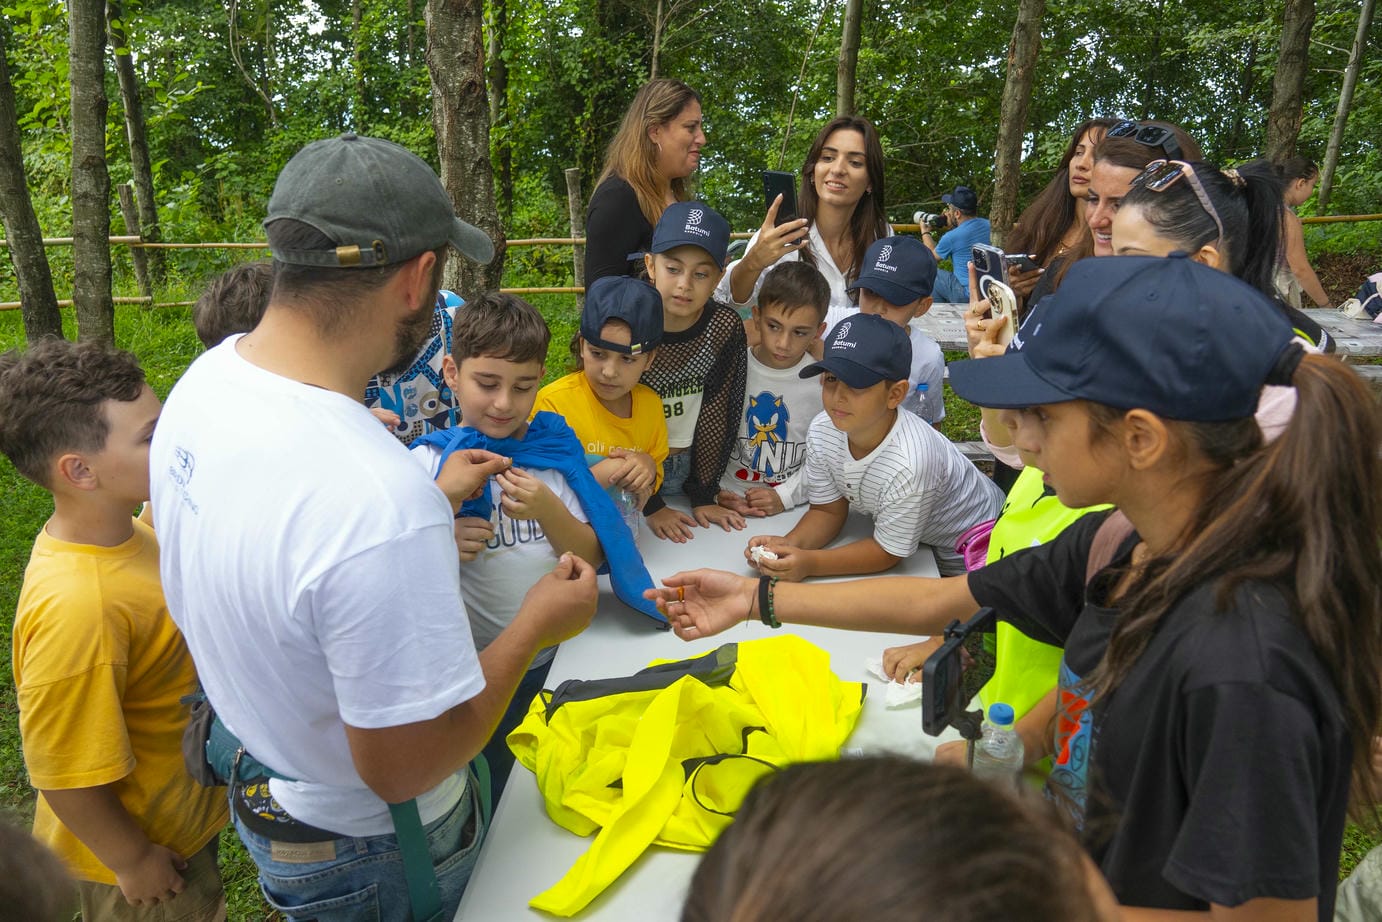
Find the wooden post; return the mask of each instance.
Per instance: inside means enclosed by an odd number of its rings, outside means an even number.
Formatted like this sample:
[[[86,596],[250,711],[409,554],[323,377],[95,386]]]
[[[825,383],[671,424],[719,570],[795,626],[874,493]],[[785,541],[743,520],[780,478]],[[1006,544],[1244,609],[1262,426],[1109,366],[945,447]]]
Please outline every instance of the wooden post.
[[[142,237],[139,217],[134,198],[133,186],[129,183],[123,183],[118,186],[118,196],[121,210],[126,226],[127,234]],[[152,299],[153,293],[148,264],[147,255],[143,249],[138,247],[131,247],[131,256],[138,289],[142,297]]]
[[[580,168],[568,168],[563,171],[567,188],[569,217],[572,238],[581,238],[585,236]],[[573,259],[574,275],[576,287],[585,288],[584,261],[584,246],[577,244],[573,246]],[[578,295],[577,304],[578,308],[583,308],[584,296]]]

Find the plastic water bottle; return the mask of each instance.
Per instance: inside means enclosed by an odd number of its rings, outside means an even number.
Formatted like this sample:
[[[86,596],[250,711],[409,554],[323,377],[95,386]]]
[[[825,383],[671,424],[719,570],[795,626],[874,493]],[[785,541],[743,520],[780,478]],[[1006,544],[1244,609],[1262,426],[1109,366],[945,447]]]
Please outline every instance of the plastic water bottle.
[[[1022,740],[1014,728],[1014,712],[1010,705],[999,702],[990,706],[987,720],[983,723],[981,740],[976,741],[973,754],[972,773],[976,776],[1015,786],[1023,766],[1024,750]]]
[[[915,387],[903,400],[901,408],[906,410],[923,419],[928,419],[928,415],[925,410],[929,386],[926,382],[920,382]]]
[[[623,488],[618,488],[614,493],[615,503],[626,526],[630,529],[635,545],[638,543],[642,513],[639,507],[638,498],[636,494]]]

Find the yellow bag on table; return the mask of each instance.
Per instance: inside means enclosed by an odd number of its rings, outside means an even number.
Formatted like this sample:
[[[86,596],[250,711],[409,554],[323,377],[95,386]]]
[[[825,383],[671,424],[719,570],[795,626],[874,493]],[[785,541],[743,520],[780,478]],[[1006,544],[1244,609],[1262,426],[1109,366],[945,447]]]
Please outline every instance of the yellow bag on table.
[[[830,671],[829,654],[797,636],[783,635],[722,646],[700,658],[658,662],[631,676],[591,681],[569,680],[535,698],[524,721],[506,738],[518,761],[534,772],[551,820],[582,837],[600,830],[587,851],[556,885],[533,899],[529,906],[564,917],[577,913],[622,874],[651,843],[699,852],[706,849],[731,821],[742,800],[761,776],[791,762],[834,759],[859,719],[866,685],[841,681]]]

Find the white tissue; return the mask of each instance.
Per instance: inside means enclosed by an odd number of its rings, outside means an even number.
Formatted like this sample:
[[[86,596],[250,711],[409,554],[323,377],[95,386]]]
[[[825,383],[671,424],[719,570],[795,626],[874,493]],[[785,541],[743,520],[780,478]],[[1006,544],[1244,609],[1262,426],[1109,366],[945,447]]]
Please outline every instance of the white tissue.
[[[915,681],[899,682],[892,680],[884,670],[881,656],[866,658],[865,666],[869,673],[886,684],[885,695],[885,706],[891,709],[901,707],[921,699],[923,688],[919,671],[913,674]]]

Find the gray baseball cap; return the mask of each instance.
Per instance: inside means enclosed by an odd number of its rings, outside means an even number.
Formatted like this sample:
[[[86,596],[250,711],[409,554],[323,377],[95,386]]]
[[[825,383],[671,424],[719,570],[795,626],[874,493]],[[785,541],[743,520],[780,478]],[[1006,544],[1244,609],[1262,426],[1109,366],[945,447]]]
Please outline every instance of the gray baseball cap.
[[[293,219],[310,225],[339,245],[330,250],[273,249],[274,259],[288,264],[327,267],[371,267],[400,263],[446,243],[475,262],[488,263],[494,256],[493,242],[483,231],[457,218],[450,198],[433,169],[419,157],[393,142],[349,133],[307,144],[294,155],[279,174],[269,202],[264,227],[279,219]]]

